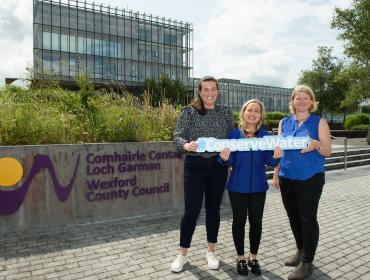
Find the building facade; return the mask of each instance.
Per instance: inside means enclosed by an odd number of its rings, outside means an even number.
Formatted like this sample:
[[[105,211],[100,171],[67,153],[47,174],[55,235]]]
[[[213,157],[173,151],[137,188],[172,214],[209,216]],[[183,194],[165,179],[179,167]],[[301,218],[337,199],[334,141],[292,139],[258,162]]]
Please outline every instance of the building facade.
[[[74,0],[33,0],[33,35],[34,71],[37,76],[43,78],[55,78],[65,87],[74,88],[76,75],[87,74],[95,86],[103,86],[107,84],[123,85],[131,91],[140,90],[146,79],[153,79],[158,81],[161,75],[166,75],[172,79],[179,79],[185,87],[197,94],[199,78],[192,78],[193,62],[193,28],[192,24],[164,18],[155,17],[151,15]],[[291,89],[242,83],[238,80],[228,79],[219,79],[219,89],[220,97],[218,102],[225,105],[238,112],[245,101],[252,98],[257,98],[264,102],[267,111],[278,111],[287,112]]]
[[[235,111],[239,111],[245,102],[250,99],[259,99],[264,103],[266,111],[270,112],[275,111],[286,112],[290,112],[288,107],[291,94],[293,89],[291,88],[285,88],[242,83],[238,80],[230,79],[222,79],[218,79],[219,89],[219,94],[218,103],[228,106],[231,110]],[[194,95],[196,96],[200,79],[194,79]]]
[[[192,43],[193,29],[192,24],[174,20],[162,18],[121,9],[72,0],[34,0],[33,5],[34,51],[34,70],[37,75],[50,75],[55,77],[63,84],[73,83],[75,75],[87,73],[95,85],[111,83],[119,83],[128,86],[141,86],[147,78],[158,80],[161,75],[166,75],[174,79],[178,79],[186,86],[192,86],[191,75],[192,77],[193,50]]]

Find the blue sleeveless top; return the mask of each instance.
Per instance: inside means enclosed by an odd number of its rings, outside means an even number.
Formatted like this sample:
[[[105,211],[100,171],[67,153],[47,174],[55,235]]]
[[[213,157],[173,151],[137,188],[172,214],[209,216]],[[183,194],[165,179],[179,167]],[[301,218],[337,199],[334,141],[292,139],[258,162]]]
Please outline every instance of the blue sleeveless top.
[[[324,165],[326,159],[315,150],[307,153],[302,154],[300,150],[285,150],[283,156],[280,161],[280,167],[279,176],[287,179],[296,180],[306,180],[318,173],[324,173],[325,170]],[[312,114],[298,127],[298,121],[294,119],[293,115],[283,119],[281,128],[282,132],[282,136],[308,136],[314,140],[318,140],[318,132],[320,117]]]

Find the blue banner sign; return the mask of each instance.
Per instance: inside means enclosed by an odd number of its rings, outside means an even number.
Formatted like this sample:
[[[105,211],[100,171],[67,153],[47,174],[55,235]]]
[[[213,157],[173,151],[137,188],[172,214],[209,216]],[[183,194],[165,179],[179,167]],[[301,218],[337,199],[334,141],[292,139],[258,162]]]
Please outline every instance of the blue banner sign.
[[[212,137],[204,138],[199,138],[196,142],[198,146],[197,152],[221,152],[224,148],[228,148],[232,151],[246,151],[269,150],[274,150],[277,145],[283,150],[287,150],[302,149],[308,146],[310,139],[309,137],[295,137],[287,136],[289,137],[275,136],[265,136],[262,138],[253,138],[231,139],[217,139]]]

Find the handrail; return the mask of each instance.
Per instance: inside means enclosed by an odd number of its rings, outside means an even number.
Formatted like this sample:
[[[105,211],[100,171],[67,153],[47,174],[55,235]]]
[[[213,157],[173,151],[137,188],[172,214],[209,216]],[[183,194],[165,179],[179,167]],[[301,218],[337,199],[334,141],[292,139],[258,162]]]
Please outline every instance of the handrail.
[[[344,140],[344,170],[348,169],[347,168],[347,137],[345,137]]]

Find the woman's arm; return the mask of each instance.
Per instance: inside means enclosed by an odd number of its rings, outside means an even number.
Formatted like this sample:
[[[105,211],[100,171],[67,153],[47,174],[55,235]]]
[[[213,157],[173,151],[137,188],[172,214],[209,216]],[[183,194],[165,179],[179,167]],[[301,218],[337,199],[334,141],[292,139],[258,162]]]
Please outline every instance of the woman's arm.
[[[330,129],[328,123],[323,119],[321,119],[319,125],[319,134],[318,132],[319,140],[319,144],[320,144],[316,150],[323,156],[328,157],[331,155],[332,147],[332,143],[330,133]]]
[[[318,136],[319,140],[314,140],[312,139],[307,147],[302,150],[302,153],[306,153],[315,150],[321,155],[325,157],[327,157],[331,155],[332,143],[331,145],[330,129],[327,123],[324,119],[320,119],[318,131]]]
[[[188,128],[189,122],[189,117],[188,108],[184,108],[181,112],[178,120],[174,129],[173,136],[173,142],[176,146],[177,150],[183,152],[188,150],[183,146],[189,142],[186,138],[186,132]]]
[[[279,190],[280,188],[279,179],[278,175],[280,168],[280,164],[279,164],[274,168],[274,172],[272,182],[273,187],[274,187]],[[278,135],[282,135],[282,120],[280,120],[278,128]]]

